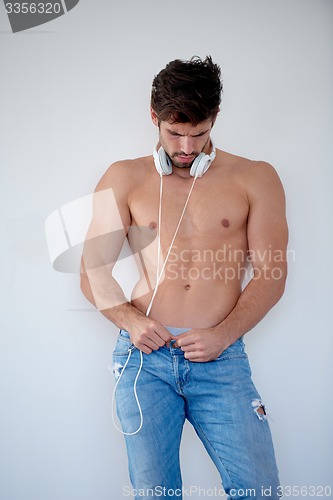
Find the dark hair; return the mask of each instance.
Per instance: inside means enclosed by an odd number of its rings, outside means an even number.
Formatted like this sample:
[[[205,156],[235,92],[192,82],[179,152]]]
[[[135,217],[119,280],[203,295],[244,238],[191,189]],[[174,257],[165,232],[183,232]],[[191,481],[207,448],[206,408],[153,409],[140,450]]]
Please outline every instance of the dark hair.
[[[192,123],[194,126],[201,122],[210,118],[215,118],[219,110],[219,106],[221,101],[221,94],[223,87],[221,80],[221,71],[219,66],[213,63],[211,56],[207,56],[203,61],[199,56],[194,56],[188,61],[184,61],[177,59],[168,63],[153,80],[151,98],[151,105],[158,117],[158,121],[171,121],[175,123]]]

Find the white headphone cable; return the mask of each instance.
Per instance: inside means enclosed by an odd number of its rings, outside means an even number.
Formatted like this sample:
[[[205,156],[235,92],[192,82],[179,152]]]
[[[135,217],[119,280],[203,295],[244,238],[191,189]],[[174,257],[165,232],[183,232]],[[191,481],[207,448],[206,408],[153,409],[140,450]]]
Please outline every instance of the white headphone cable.
[[[150,302],[147,309],[146,315],[148,316],[149,314],[159,286],[160,280],[162,276],[170,254],[172,248],[180,226],[192,192],[197,176],[194,179],[189,192],[181,215],[173,237],[166,256],[160,273],[158,275],[159,269],[159,263],[158,261],[157,274],[157,278],[155,288]],[[159,219],[158,234],[158,247],[159,245],[158,254],[158,260],[159,262],[160,246],[160,221]],[[162,184],[162,174],[161,176],[161,186]],[[161,214],[161,209],[160,212]]]
[[[157,240],[158,245],[157,254],[156,282],[152,297],[146,311],[146,316],[148,316],[157,292],[160,281],[166,265],[177,234],[185,213],[197,176],[194,177],[191,187],[189,192],[181,215],[174,234],[161,270],[159,273],[161,246],[161,241],[160,236],[162,204],[163,184],[163,176],[160,172],[160,190],[159,203],[158,226],[158,234]],[[131,346],[128,350],[129,354],[127,359],[113,389],[111,406],[112,408],[112,420],[116,429],[123,434],[128,436],[137,434],[141,430],[143,423],[143,416],[141,406],[137,394],[137,381],[142,369],[143,363],[143,357],[141,349],[140,351],[140,365],[133,386],[133,390],[139,411],[140,417],[140,424],[137,430],[132,432],[125,432],[116,425],[114,417],[114,405],[115,393],[123,373],[130,359],[132,352]]]

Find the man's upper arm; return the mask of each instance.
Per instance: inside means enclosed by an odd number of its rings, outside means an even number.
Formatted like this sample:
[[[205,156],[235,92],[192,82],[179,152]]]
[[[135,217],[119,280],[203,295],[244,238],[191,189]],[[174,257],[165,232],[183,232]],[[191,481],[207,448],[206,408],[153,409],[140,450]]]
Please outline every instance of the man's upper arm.
[[[86,237],[82,259],[82,265],[85,270],[92,269],[111,264],[110,270],[116,261],[120,252],[131,222],[131,217],[128,205],[128,195],[129,185],[126,165],[121,161],[112,165],[105,173],[98,183],[93,196],[93,216]]]
[[[286,275],[286,250],[288,239],[288,231],[285,212],[286,208],[284,191],[280,180],[274,168],[270,165],[266,163],[260,162],[250,167],[251,170],[247,185],[248,185],[247,191],[250,207],[249,212],[247,232],[249,253],[254,268],[255,274],[266,269],[268,273],[266,278],[285,279]]]

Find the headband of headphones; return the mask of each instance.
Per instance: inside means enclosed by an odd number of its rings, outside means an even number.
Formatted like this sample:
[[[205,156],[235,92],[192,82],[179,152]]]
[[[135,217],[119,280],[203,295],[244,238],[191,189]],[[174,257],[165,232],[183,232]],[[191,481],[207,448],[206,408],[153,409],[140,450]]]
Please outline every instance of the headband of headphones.
[[[208,169],[216,156],[216,148],[211,138],[212,150],[210,154],[200,153],[194,160],[190,170],[190,175],[194,177],[201,177]],[[162,146],[158,150],[154,148],[153,154],[155,166],[157,170],[160,175],[170,175],[172,172],[172,163],[170,158],[165,151]]]

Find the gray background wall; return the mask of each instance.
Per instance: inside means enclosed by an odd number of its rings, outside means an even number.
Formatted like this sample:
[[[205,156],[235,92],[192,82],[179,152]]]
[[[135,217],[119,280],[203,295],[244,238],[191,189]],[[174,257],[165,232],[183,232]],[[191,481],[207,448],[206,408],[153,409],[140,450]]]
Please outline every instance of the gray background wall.
[[[213,134],[218,147],[234,153],[271,162],[277,168],[286,189],[291,237],[290,247],[295,253],[284,298],[246,338],[254,379],[268,408],[283,486],[332,486],[332,328],[331,323],[332,243],[332,90],[333,3],[328,0],[226,0],[157,2],[152,0],[111,2],[82,0],[72,11],[48,24],[13,35],[2,3],[0,7],[1,79],[1,277],[0,496],[5,500],[104,500],[122,497],[122,488],[129,483],[123,437],[112,427],[110,408],[113,380],[108,369],[117,329],[89,307],[78,287],[78,275],[58,273],[51,268],[43,227],[49,214],[65,203],[90,193],[106,168],[117,159],[149,154],[156,140],[156,131],[149,119],[149,96],[152,77],[171,59],[210,54],[222,67],[225,88],[222,109]],[[220,487],[219,477],[190,426],[186,426],[181,453],[185,486]]]

